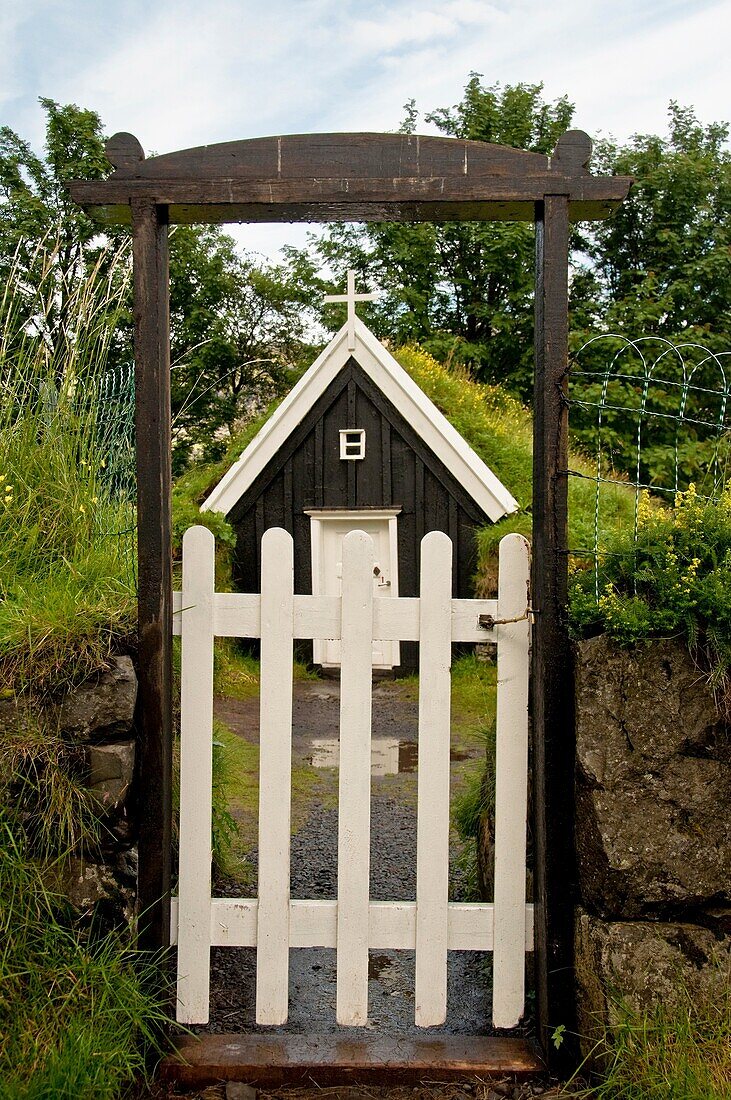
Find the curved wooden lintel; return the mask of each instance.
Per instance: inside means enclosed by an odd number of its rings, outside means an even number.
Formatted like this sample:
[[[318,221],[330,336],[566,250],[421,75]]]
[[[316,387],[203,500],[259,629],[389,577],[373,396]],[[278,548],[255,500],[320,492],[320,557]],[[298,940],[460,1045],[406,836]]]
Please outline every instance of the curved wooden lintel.
[[[128,205],[136,198],[146,198],[169,208],[169,222],[380,220],[533,220],[535,205],[547,194],[566,194],[576,219],[604,217],[626,196],[632,180],[622,177],[592,177],[587,169],[592,143],[583,131],[569,131],[560,138],[552,156],[492,144],[447,137],[394,134],[314,134],[266,137],[199,147],[145,159],[139,142],[131,134],[117,134],[107,143],[108,156],[117,170],[105,181],[76,181],[70,185],[72,197],[106,223],[129,221]]]

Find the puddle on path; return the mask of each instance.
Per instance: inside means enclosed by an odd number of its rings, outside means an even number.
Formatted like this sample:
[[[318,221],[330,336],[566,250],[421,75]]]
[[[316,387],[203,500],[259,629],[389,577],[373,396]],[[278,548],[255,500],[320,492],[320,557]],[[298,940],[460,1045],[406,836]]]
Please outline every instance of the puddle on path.
[[[416,771],[418,747],[416,742],[391,738],[374,738],[372,742],[371,759],[371,773],[375,777]],[[310,741],[311,752],[306,757],[314,768],[337,768],[339,763],[339,740],[335,738],[317,738]]]
[[[373,738],[371,745],[371,773],[374,777],[412,772],[416,770],[418,762],[418,745],[415,741],[390,738]],[[339,740],[335,738],[312,738],[309,743],[311,751],[307,756],[309,763],[316,768],[337,768],[339,763]],[[450,753],[450,760],[455,761],[466,759],[470,754],[454,749]]]
[[[369,953],[368,976],[369,980],[379,980],[384,970],[392,968],[392,960],[389,955],[381,954],[377,954]]]

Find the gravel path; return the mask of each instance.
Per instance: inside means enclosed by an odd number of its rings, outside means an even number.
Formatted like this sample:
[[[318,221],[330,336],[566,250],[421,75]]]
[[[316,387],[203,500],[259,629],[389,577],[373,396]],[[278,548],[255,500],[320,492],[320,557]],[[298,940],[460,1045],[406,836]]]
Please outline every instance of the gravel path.
[[[392,681],[382,681],[374,686],[371,828],[371,897],[375,900],[407,900],[415,898],[416,830],[417,704],[412,693]],[[339,724],[339,683],[335,681],[308,681],[296,683],[293,711],[293,765],[315,767],[336,790],[337,735]],[[336,962],[334,949],[298,949],[290,954],[290,1016],[282,1031],[293,1033],[338,1031],[335,1021]],[[292,840],[292,897],[325,899],[337,896],[337,810],[316,802],[308,808],[307,818]],[[371,954],[369,970],[369,1027],[393,1034],[424,1036],[413,1022],[415,952],[385,951]],[[254,1021],[255,949],[212,949],[211,1020],[204,1032],[259,1031]],[[489,961],[478,952],[452,952],[449,956],[447,1026],[438,1030],[454,1033],[486,1034],[490,991]],[[239,735],[253,741],[258,737],[258,699],[217,701],[216,715]],[[451,847],[450,897],[460,901],[463,885],[456,844]],[[452,764],[456,784],[463,759],[480,754],[477,744],[472,753],[462,751]],[[241,896],[241,888],[231,881],[218,883],[220,895]],[[255,869],[255,850],[248,856]]]

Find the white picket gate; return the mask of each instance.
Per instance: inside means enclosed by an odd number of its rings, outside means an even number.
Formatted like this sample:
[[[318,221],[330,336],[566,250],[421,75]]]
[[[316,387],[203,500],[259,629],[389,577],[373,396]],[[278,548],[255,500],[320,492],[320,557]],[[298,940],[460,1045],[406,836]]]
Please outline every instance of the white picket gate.
[[[416,950],[415,1023],[425,1027],[443,1024],[446,1019],[448,950],[493,952],[493,1026],[507,1028],[516,1025],[524,1010],[525,954],[533,945],[533,908],[525,901],[528,728],[528,545],[522,535],[506,535],[500,544],[498,600],[452,600],[452,545],[446,534],[431,532],[421,546],[421,598],[373,599],[373,544],[369,535],[355,530],[344,538],[342,597],[293,594],[293,539],[282,529],[267,530],[262,541],[262,595],[214,592],[214,536],[204,527],[192,527],[183,538],[183,591],[174,594],[174,633],[182,635],[179,892],[172,905],[173,941],[178,943],[177,1018],[182,1023],[207,1023],[209,1011],[210,946],[257,948],[256,1019],[259,1024],[283,1025],[288,1013],[290,948],[324,947],[337,949],[336,1019],[340,1025],[365,1025],[368,1017],[368,950]],[[211,898],[211,832],[213,648],[214,636],[261,638],[261,686],[258,898]],[[291,763],[293,639],[341,640],[338,872],[336,900],[302,900],[290,898]],[[410,902],[369,900],[372,639],[420,642],[416,899]],[[497,731],[494,902],[449,903],[450,669],[452,642],[484,642],[487,638],[498,643]],[[479,621],[482,615],[496,621],[489,635]]]

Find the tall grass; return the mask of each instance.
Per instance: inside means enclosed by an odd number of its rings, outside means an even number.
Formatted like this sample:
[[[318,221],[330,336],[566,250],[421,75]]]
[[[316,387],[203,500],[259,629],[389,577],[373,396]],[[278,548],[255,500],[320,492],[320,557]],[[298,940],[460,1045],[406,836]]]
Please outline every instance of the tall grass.
[[[113,934],[98,938],[72,930],[65,917],[62,901],[47,891],[40,871],[23,848],[5,815],[0,815],[0,1092],[6,1100],[112,1100],[144,1072],[149,1051],[159,1049],[165,1018],[149,989],[159,985],[158,960],[143,960],[131,947],[131,938]]]
[[[679,976],[675,998],[671,1004],[659,1003],[644,1012],[633,1010],[620,1000],[614,1007],[615,1019],[593,1056],[600,1059],[603,1067],[596,1085],[576,1095],[597,1100],[729,1100],[731,1096],[731,976],[728,965],[716,960],[713,980],[704,991],[692,991]]]
[[[115,312],[124,296],[129,267],[125,251],[101,252],[93,270],[64,290],[63,323],[49,321],[58,314],[58,246],[45,241],[32,258],[32,280],[19,263],[12,268],[0,304],[0,688],[16,692],[65,686],[82,678],[104,665],[118,638],[128,633],[134,620],[134,509],[112,472],[124,444],[115,416],[109,416],[109,375]]]
[[[100,805],[85,783],[86,761],[84,749],[61,738],[31,713],[30,709],[21,714],[18,724],[10,724],[0,735],[0,806],[12,806],[15,821],[21,824],[28,851],[40,859],[57,860],[74,851],[96,847],[104,834]]]

